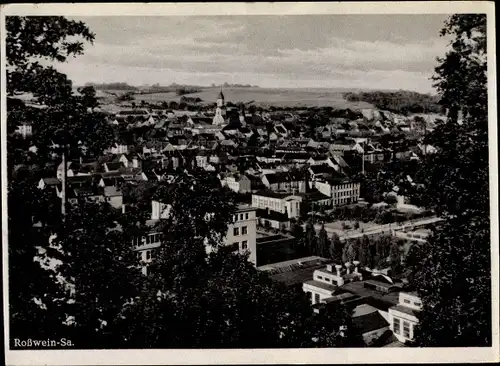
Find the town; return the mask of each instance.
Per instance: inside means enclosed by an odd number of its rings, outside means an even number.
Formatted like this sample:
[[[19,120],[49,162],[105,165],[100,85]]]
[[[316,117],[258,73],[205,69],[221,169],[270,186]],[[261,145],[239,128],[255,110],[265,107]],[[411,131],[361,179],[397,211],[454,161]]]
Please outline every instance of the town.
[[[224,243],[229,250],[248,254],[248,260],[272,278],[291,287],[301,287],[308,296],[315,311],[341,303],[352,308],[354,321],[368,346],[401,346],[412,339],[421,304],[416,294],[407,288],[404,263],[413,243],[425,241],[429,233],[428,227],[442,220],[433,213],[408,202],[404,192],[414,185],[411,173],[424,154],[432,154],[435,148],[423,142],[424,134],[445,120],[443,116],[418,114],[410,117],[375,109],[360,110],[304,109],[277,110],[273,108],[257,108],[252,104],[227,102],[222,86],[212,110],[194,103],[182,109],[174,101],[167,110],[161,104],[125,102],[115,105],[121,110],[106,117],[119,140],[101,156],[80,156],[79,160],[67,162],[66,199],[70,205],[82,201],[105,202],[125,214],[134,191],[154,186],[159,181],[171,181],[180,170],[216,176],[221,186],[237,193],[238,204],[228,228]],[[148,275],[148,268],[162,242],[157,223],[169,216],[169,205],[152,198],[145,206],[150,208],[147,224],[152,229],[146,235],[134,238],[130,247],[136,254],[144,275]],[[386,169],[397,161],[408,173],[377,198],[362,185],[366,177]],[[61,162],[52,176],[42,177],[36,186],[61,199],[64,168]],[[21,124],[16,132],[26,138],[35,133],[29,124]]]
[[[11,345],[18,348],[35,334],[40,339],[51,339],[51,331],[77,348],[245,348],[331,347],[412,347],[467,344],[459,340],[468,319],[457,325],[456,338],[442,339],[450,322],[440,319],[435,339],[432,324],[439,314],[486,304],[482,301],[456,304],[474,285],[476,264],[489,265],[489,249],[485,247],[488,230],[487,135],[473,117],[484,123],[486,106],[465,99],[460,107],[441,96],[410,91],[293,89],[265,88],[253,84],[163,85],[130,85],[124,82],[75,85],[63,74],[37,64],[27,67],[35,50],[9,54],[9,65],[23,71],[12,72],[7,100],[10,298],[11,305]],[[31,20],[12,20],[9,42],[26,45],[16,29]],[[52,48],[58,62],[83,51]],[[93,40],[83,23],[71,23],[88,40]],[[50,21],[60,28],[63,21],[33,19],[35,29]],[[485,87],[469,92],[484,99]],[[477,295],[484,299],[489,290],[481,286]],[[471,345],[492,342],[478,336]],[[471,27],[485,21],[480,17],[466,24]],[[481,317],[479,335],[489,323]]]

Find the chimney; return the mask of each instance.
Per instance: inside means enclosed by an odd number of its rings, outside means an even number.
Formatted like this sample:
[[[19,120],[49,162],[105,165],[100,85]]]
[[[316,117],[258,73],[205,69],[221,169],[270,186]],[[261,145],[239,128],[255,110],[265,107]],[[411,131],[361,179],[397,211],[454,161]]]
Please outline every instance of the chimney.
[[[359,261],[353,261],[354,267],[355,265],[354,273],[359,273],[358,267],[360,263]]]
[[[126,205],[124,204],[122,204],[122,214],[125,214],[126,212]]]
[[[350,267],[353,265],[349,262],[346,262],[345,265],[347,270],[347,274],[348,274],[352,273],[350,271]]]
[[[326,266],[326,270],[329,272],[333,272],[333,265],[331,264],[327,264]]]
[[[342,266],[343,265],[337,264],[335,266],[336,269],[336,273],[339,278],[341,276],[341,272]]]

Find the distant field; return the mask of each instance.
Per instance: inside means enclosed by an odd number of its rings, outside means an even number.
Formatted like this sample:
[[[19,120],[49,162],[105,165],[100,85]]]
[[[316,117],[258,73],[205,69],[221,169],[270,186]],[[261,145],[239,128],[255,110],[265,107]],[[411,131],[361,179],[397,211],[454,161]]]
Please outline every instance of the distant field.
[[[373,108],[373,105],[363,102],[351,102],[344,100],[342,94],[348,90],[324,89],[278,89],[256,88],[224,88],[223,92],[225,96],[226,102],[230,101],[234,103],[254,101],[254,104],[264,106],[289,107],[304,106],[308,107],[315,106],[330,106],[335,108],[344,109],[348,108],[352,109],[369,108]],[[141,100],[153,102],[160,101],[174,101],[179,102],[180,98],[175,92],[161,92],[163,93],[145,94],[142,95],[138,94],[134,95],[136,102]],[[220,88],[208,88],[198,93],[187,94],[186,97],[195,98],[199,97],[205,102],[216,102]]]

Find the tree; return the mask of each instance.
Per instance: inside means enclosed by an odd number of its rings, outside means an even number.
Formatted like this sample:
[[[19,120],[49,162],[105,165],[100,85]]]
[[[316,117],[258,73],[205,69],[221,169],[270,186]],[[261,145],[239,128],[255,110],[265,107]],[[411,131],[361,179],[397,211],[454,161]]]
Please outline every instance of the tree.
[[[139,268],[135,254],[131,249],[132,238],[130,228],[118,224],[119,217],[109,204],[88,204],[81,202],[78,206],[70,208],[65,225],[54,229],[48,246],[43,247],[35,258],[43,269],[52,274],[47,284],[58,289],[60,294],[57,298],[51,294],[44,297],[42,301],[46,312],[54,312],[59,317],[58,321],[51,325],[63,335],[69,338],[78,348],[93,348],[114,345],[113,329],[125,304],[138,295]]]
[[[328,257],[329,247],[329,240],[328,235],[323,224],[319,232],[317,240],[317,244],[315,254],[321,257]]]
[[[343,250],[342,259],[343,262],[346,263],[350,262],[351,263],[355,260],[357,256],[355,244],[351,242],[345,245]]]
[[[124,319],[118,326],[117,336],[127,347],[178,348],[315,347],[339,345],[346,341],[344,337],[338,338],[342,326],[346,325],[345,337],[352,337],[351,329],[343,318],[329,318],[327,323],[316,317],[303,293],[291,291],[284,286],[272,282],[265,273],[257,271],[244,255],[224,250],[224,239],[234,206],[231,198],[222,191],[219,181],[201,174],[177,176],[174,185],[161,184],[156,194],[158,199],[171,206],[169,218],[160,224],[159,228],[163,233],[162,246],[151,268],[151,275],[146,279],[142,294],[137,301],[126,306],[122,313]]]
[[[71,56],[75,56],[83,53],[83,43],[80,39],[92,43],[95,37],[83,22],[70,21],[63,17],[23,17],[11,16],[6,20],[7,34],[6,42],[7,64],[7,88],[10,98],[22,93],[31,93],[42,107],[35,110],[23,108],[15,110],[16,114],[7,117],[13,123],[17,123],[21,114],[33,121],[36,134],[37,155],[44,157],[43,164],[55,152],[62,157],[63,171],[61,209],[64,217],[66,206],[66,167],[68,158],[75,158],[86,150],[93,154],[99,153],[114,141],[114,135],[103,114],[94,112],[94,108],[98,105],[93,87],[83,87],[78,96],[73,93],[71,81],[51,66],[43,66],[37,60],[42,59],[52,62],[64,62]]]
[[[304,230],[302,226],[298,222],[294,222],[292,225],[291,232],[292,235],[295,239],[296,250],[300,253],[304,253],[305,251],[305,239]]]
[[[314,253],[316,249],[317,245],[317,240],[318,240],[314,226],[310,219],[309,221],[308,219],[305,230],[305,239],[306,249],[309,254]]]
[[[488,128],[487,80],[486,15],[452,15],[446,22],[441,34],[453,38],[449,50],[436,67],[434,80],[441,97],[441,104],[448,109],[447,123],[439,126],[428,137],[428,141],[438,149],[437,154],[427,155],[422,165],[421,180],[430,199],[426,201],[446,222],[435,229],[427,245],[422,245],[414,270],[413,283],[424,304],[416,337],[416,344],[422,346],[451,346],[456,347],[491,346],[491,279],[489,201]],[[462,113],[462,121],[458,120]]]
[[[369,268],[373,268],[373,261],[372,246],[367,236],[363,235],[360,246],[359,255],[359,260],[362,266],[365,266]]]
[[[340,264],[342,260],[342,255],[344,246],[340,239],[338,235],[334,232],[332,235],[331,241],[329,249],[330,256],[335,262],[336,263]]]

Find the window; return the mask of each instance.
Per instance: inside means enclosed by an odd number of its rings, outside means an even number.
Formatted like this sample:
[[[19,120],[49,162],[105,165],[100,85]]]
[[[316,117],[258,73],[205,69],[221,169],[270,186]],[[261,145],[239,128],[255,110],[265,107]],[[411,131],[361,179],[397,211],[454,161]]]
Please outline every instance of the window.
[[[151,251],[149,250],[147,251],[146,252],[146,258],[147,260],[151,259]]]
[[[406,299],[404,299],[404,303],[409,304],[411,303],[410,300]]]
[[[249,219],[249,215],[247,212],[245,215],[245,219],[248,220]]]
[[[238,219],[238,215],[234,215],[233,220],[235,223]]]
[[[326,278],[325,276],[324,280],[327,282],[331,282],[330,278]]]
[[[240,220],[243,220],[243,216],[244,218],[243,214],[240,214]]]
[[[324,278],[321,276],[317,276],[318,279],[322,280]]]
[[[244,240],[246,241],[242,241],[241,246],[242,250],[246,250],[248,247],[248,241]]]
[[[400,319],[398,318],[394,318],[393,321],[393,332],[396,334],[400,334]]]
[[[242,235],[247,235],[248,231],[247,230],[247,226],[243,226],[242,229]]]
[[[307,297],[311,302],[312,300],[312,292],[308,291],[307,293]]]
[[[239,236],[239,228],[234,228],[233,231],[233,235],[235,236]]]
[[[315,300],[314,303],[319,303],[320,301],[320,295],[316,293],[314,296],[315,296]]]
[[[406,321],[404,321],[403,324],[403,336],[406,338],[410,338],[410,323]]]
[[[140,261],[142,258],[142,253],[140,252],[136,252],[137,261],[138,259]]]
[[[422,304],[419,302],[414,302],[414,305],[420,307]]]

